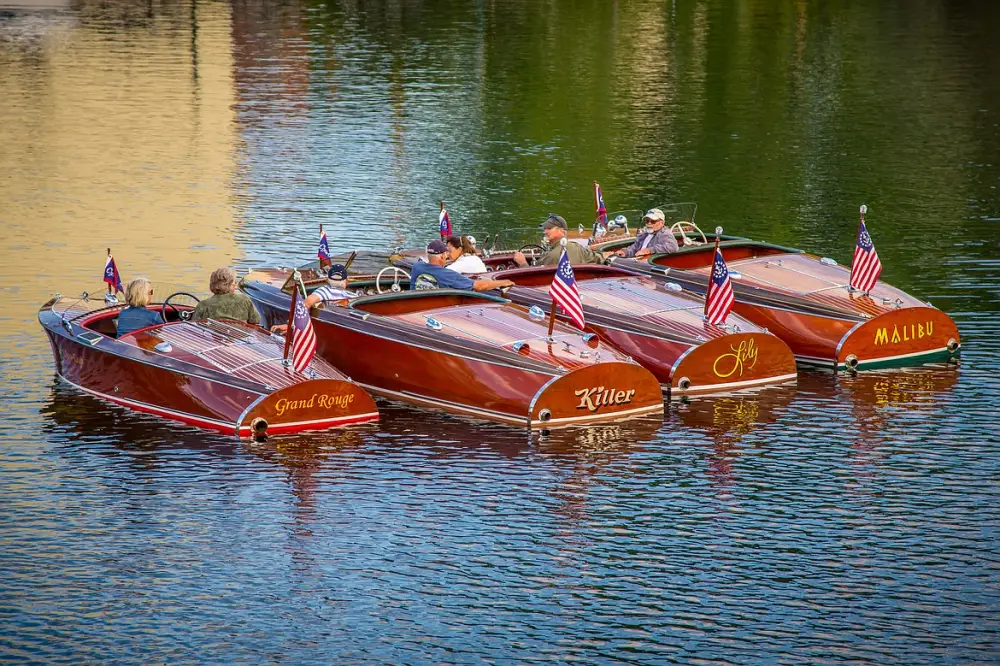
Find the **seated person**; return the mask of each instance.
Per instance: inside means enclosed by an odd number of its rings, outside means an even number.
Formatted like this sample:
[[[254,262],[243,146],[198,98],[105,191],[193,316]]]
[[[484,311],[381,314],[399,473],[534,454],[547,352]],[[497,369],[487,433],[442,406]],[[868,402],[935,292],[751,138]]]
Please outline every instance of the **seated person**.
[[[628,258],[633,257],[639,259],[653,254],[672,253],[678,251],[678,245],[671,230],[665,226],[665,215],[660,209],[654,208],[649,210],[643,218],[645,225],[644,230],[640,231],[631,245],[615,252],[606,252],[605,256],[616,256]]]
[[[347,290],[348,280],[347,268],[341,264],[332,264],[327,272],[327,284],[317,288],[305,298],[304,303],[307,310],[315,307],[321,303],[341,301],[347,299],[355,298],[360,295]],[[287,330],[287,324],[280,324],[270,327],[272,332],[284,334]]]
[[[161,313],[147,309],[153,293],[153,289],[150,281],[143,277],[132,279],[128,284],[125,293],[125,299],[128,306],[119,313],[117,325],[117,337],[120,338],[130,333],[143,328],[164,323]]]
[[[249,297],[243,293],[236,291],[236,275],[229,267],[216,269],[210,276],[210,286],[213,296],[201,301],[194,309],[192,319],[226,319],[245,322],[259,326],[261,320],[260,316]]]
[[[411,289],[446,288],[469,290],[480,292],[505,287],[514,286],[513,282],[509,280],[471,279],[455,271],[446,268],[447,245],[443,241],[435,240],[426,245],[427,261],[418,261],[412,268],[410,281]]]
[[[563,217],[556,215],[550,215],[543,225],[543,232],[550,249],[536,261],[535,265],[553,266],[558,265],[563,249],[560,242],[567,234],[567,223]],[[571,264],[604,264],[604,258],[602,254],[584,245],[574,242],[567,242],[565,247]],[[528,262],[523,253],[519,251],[513,255],[514,261],[520,266],[527,266]]]
[[[476,254],[475,241],[471,236],[451,236],[446,240],[448,260],[452,263],[447,264],[447,268],[465,275],[487,273],[487,268],[481,258]]]

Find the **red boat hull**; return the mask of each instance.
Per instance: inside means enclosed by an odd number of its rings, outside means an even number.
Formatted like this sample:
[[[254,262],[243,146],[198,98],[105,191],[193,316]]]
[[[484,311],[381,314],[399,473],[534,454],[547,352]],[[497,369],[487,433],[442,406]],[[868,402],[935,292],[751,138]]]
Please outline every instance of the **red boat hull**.
[[[297,381],[278,389],[203,367],[193,367],[179,358],[183,351],[172,356],[152,349],[158,340],[157,329],[147,329],[129,342],[98,334],[84,326],[64,320],[50,309],[45,308],[38,314],[52,349],[58,375],[73,386],[94,396],[131,409],[202,428],[240,436],[253,436],[255,423],[269,435],[323,429],[376,420],[379,414],[373,400],[357,385],[344,379],[327,377]],[[107,312],[90,318],[107,318],[115,312]],[[257,331],[243,324],[250,335]]]
[[[376,313],[335,306],[313,316],[318,354],[375,394],[449,412],[522,426],[546,428],[628,418],[641,414],[662,414],[663,406],[661,389],[654,376],[637,364],[622,362],[582,363],[568,367],[521,367],[509,360],[511,352],[502,345],[491,359],[472,352],[461,352],[448,345],[445,338],[407,324],[405,303],[381,302]],[[268,282],[246,281],[242,288],[254,301],[265,323],[279,323],[285,316],[288,296]],[[535,359],[548,355],[533,342],[521,348],[520,357]],[[419,296],[441,307],[454,297],[435,293]],[[468,319],[470,329],[481,323]],[[284,281],[271,276],[279,285]]]

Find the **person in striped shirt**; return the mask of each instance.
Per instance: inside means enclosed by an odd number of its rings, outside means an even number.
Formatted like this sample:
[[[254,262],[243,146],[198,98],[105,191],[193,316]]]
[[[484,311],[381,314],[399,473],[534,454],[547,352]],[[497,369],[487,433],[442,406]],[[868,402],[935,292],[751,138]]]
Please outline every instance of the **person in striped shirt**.
[[[361,295],[348,290],[348,276],[346,267],[341,264],[334,264],[327,270],[327,284],[312,291],[304,300],[305,308],[310,309],[322,303],[343,301],[357,297]],[[284,334],[287,330],[287,324],[280,324],[270,327],[272,332]]]

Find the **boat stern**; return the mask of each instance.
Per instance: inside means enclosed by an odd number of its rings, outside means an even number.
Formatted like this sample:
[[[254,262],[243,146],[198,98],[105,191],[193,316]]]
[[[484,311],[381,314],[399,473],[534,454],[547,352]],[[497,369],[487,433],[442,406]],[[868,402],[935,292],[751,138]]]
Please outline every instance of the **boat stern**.
[[[925,363],[957,361],[961,350],[961,340],[957,326],[947,314],[935,308],[928,307],[908,307],[885,313],[855,326],[842,338],[837,349],[836,360],[837,370],[861,370],[920,365]]]
[[[729,334],[715,338],[690,349],[676,361],[671,371],[670,388],[672,397],[729,392],[767,385],[795,381],[797,374],[794,356],[790,348],[779,338],[769,333],[759,332]]]
[[[260,437],[272,434],[284,434],[312,430],[320,430],[379,420],[378,407],[364,389],[351,381],[332,379],[314,379],[292,385],[274,392],[254,404],[241,416],[239,426],[239,437]]]
[[[650,372],[637,364],[625,362],[608,362],[584,367],[552,379],[537,392],[529,407],[529,423],[532,428],[550,428],[589,424],[594,422],[622,420],[638,416],[663,414],[663,398],[660,384]]]

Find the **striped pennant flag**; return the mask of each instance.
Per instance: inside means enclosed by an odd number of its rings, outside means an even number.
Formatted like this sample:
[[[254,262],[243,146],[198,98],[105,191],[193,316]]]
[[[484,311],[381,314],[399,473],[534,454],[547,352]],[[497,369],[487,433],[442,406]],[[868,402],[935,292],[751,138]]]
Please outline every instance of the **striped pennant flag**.
[[[859,227],[856,246],[853,258],[850,279],[850,287],[865,293],[870,292],[876,284],[880,275],[882,268],[879,258],[862,217]]]
[[[734,303],[734,295],[727,265],[717,243],[711,278],[706,296],[705,317],[709,323],[719,325],[724,323]]]
[[[316,337],[311,322],[311,318],[308,308],[304,305],[304,298],[297,301],[293,320],[294,334],[292,349],[292,364],[294,369],[299,372],[303,372],[309,365],[316,351]]]
[[[582,300],[576,283],[572,265],[564,247],[550,287],[549,293],[553,300],[569,317],[576,326],[582,330],[585,326]]]

